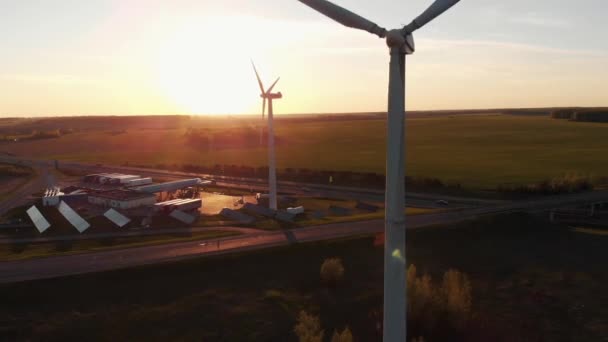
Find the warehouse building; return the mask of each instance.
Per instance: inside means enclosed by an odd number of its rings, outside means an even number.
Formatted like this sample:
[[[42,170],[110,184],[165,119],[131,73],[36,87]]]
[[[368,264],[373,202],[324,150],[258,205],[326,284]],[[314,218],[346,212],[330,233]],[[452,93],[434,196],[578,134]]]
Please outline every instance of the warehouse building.
[[[92,204],[119,209],[131,209],[146,206],[153,206],[156,202],[156,196],[153,194],[143,193],[125,190],[113,190],[109,191],[99,192],[90,194],[87,201]]]

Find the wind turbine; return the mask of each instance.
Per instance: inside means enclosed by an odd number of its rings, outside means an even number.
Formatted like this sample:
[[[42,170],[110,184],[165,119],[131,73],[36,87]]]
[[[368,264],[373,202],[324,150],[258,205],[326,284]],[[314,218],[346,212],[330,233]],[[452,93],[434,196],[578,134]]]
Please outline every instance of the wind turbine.
[[[430,22],[456,4],[460,0],[437,0],[425,11],[405,27],[389,31],[366,19],[326,0],[297,0],[347,27],[366,31],[385,39],[390,51],[389,95],[388,102],[386,168],[386,184],[385,205],[386,209],[385,228],[384,283],[384,318],[383,331],[384,341],[406,341],[406,293],[405,264],[405,167],[404,163],[405,143],[405,56],[414,52],[415,48],[412,33]]]
[[[272,91],[280,79],[279,77],[265,92],[263,84],[253,61],[252,64],[261,92],[260,96],[263,100],[263,105],[262,118],[264,119],[266,108],[266,103],[268,100],[268,148],[269,170],[269,208],[277,211],[277,195],[276,172],[276,165],[274,139],[273,118],[273,100],[282,98],[281,92],[276,93],[272,93]]]

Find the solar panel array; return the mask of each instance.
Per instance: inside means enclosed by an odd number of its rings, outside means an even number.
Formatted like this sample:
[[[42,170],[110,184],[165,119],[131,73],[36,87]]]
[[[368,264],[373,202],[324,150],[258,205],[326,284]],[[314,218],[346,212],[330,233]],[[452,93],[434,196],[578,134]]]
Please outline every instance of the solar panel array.
[[[68,205],[63,201],[61,201],[58,208],[59,212],[81,233],[87,230],[91,225],[87,222],[80,216]]]
[[[42,233],[48,229],[51,225],[50,224],[43,216],[39,210],[34,206],[33,206],[26,211],[28,215],[39,232]]]
[[[195,222],[196,218],[195,216],[187,214],[182,211],[178,210],[173,210],[169,216],[182,222],[186,224],[192,224]]]
[[[110,209],[103,215],[119,227],[123,227],[128,224],[131,220],[117,211],[113,209]]]
[[[246,203],[243,208],[248,211],[252,212],[252,213],[267,217],[273,217],[276,215],[276,211],[268,208],[250,203]]]
[[[246,224],[250,224],[254,222],[255,222],[255,218],[245,214],[228,208],[224,208],[220,213],[220,215],[230,220],[236,221],[240,223]]]
[[[296,215],[288,212],[286,211],[278,211],[276,217],[277,220],[287,222],[293,222],[294,218],[295,220]]]

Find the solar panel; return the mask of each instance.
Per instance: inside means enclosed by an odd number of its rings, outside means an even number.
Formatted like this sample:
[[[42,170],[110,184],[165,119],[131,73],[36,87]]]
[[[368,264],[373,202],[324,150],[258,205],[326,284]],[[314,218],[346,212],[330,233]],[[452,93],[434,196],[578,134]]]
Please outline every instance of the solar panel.
[[[243,224],[249,224],[254,223],[256,219],[255,218],[238,211],[234,211],[234,210],[228,208],[224,208],[220,213],[222,216],[234,221],[236,221]]]
[[[130,219],[113,209],[110,209],[103,215],[119,227],[121,228],[123,227],[130,222]]]
[[[267,217],[273,217],[276,215],[276,211],[268,208],[257,205],[250,203],[246,203],[243,208],[246,210],[259,215]]]
[[[39,210],[34,206],[33,206],[26,211],[28,215],[39,232],[42,233],[48,229],[51,225],[49,223],[43,216]]]
[[[65,202],[61,201],[58,208],[59,212],[81,233],[82,233],[90,227],[90,224],[87,222],[80,216],[68,205]]]
[[[281,221],[288,222],[293,222],[293,221],[296,216],[295,214],[290,213],[286,211],[279,211],[278,213],[277,211],[276,219]]]
[[[191,224],[195,222],[196,218],[196,217],[185,213],[179,210],[173,210],[169,216],[182,222],[187,224]]]

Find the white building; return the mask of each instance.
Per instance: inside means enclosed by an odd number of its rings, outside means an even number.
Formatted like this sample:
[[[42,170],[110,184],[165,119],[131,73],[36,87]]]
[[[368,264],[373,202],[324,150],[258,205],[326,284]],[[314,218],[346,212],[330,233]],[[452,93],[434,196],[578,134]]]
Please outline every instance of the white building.
[[[64,194],[57,188],[51,188],[46,190],[42,198],[43,207],[44,206],[58,206],[60,202],[61,198]]]
[[[109,191],[94,193],[89,195],[88,202],[92,204],[119,209],[129,209],[147,206],[153,206],[156,202],[156,196],[153,194],[142,193],[124,190],[113,190]]]

